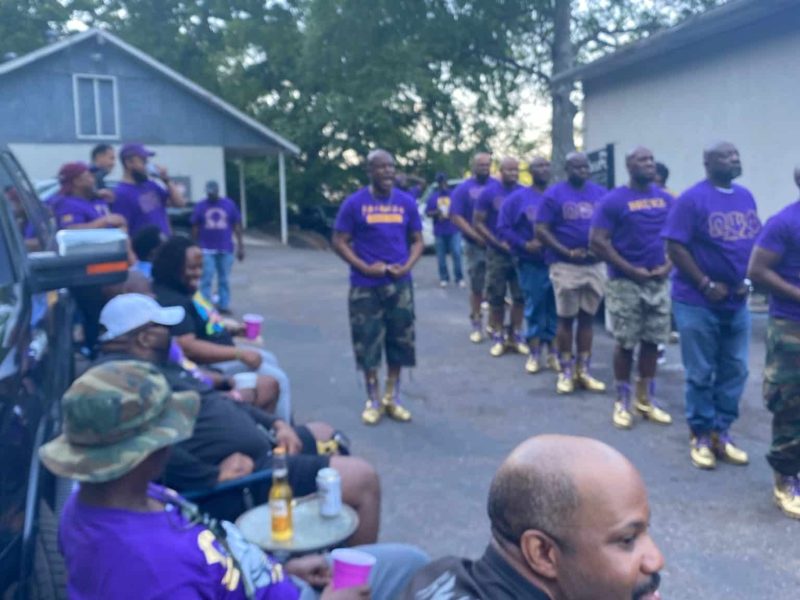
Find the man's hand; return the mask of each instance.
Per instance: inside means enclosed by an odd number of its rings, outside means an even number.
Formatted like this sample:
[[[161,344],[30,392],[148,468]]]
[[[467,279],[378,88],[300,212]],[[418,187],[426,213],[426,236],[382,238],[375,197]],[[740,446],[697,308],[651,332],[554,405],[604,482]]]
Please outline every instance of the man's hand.
[[[331,575],[328,562],[323,555],[316,554],[312,554],[289,560],[284,566],[284,570],[289,574],[300,578],[316,588],[323,588],[329,584]]]
[[[750,293],[751,289],[750,285],[743,282],[738,286],[735,292],[735,296],[739,298],[746,297]]]
[[[260,353],[254,350],[246,349],[238,349],[239,360],[252,370],[257,370],[261,365],[262,361],[262,357]]]
[[[719,302],[728,297],[729,293],[728,287],[725,283],[719,282],[710,282],[703,293],[708,300],[712,302]]]
[[[252,473],[254,468],[254,461],[248,456],[238,452],[230,455],[222,461],[219,466],[218,482],[222,482],[237,479],[243,477]]]
[[[279,420],[274,422],[273,427],[277,443],[285,448],[287,453],[291,455],[300,453],[302,449],[302,442],[297,434],[289,424],[283,421]]]
[[[125,217],[119,214],[112,213],[105,216],[104,219],[105,227],[110,227],[127,228],[127,223]]]
[[[245,254],[244,247],[240,246],[237,249],[237,254],[236,252],[237,259],[241,262],[245,259]]]
[[[399,279],[406,275],[410,271],[406,266],[397,264],[392,264],[387,267],[387,271],[390,277],[394,279]]]
[[[114,203],[115,197],[113,190],[107,188],[96,190],[96,196],[101,199],[109,203]]]
[[[668,277],[672,269],[672,266],[669,262],[650,270],[650,275],[652,279],[659,280],[663,280]]]
[[[169,176],[168,171],[165,167],[158,165],[157,164],[156,169],[156,170],[160,179],[164,182],[167,183],[169,180]]]
[[[510,254],[511,248],[507,241],[502,241],[500,242],[499,243],[499,248],[504,251]]]
[[[588,252],[586,248],[573,248],[568,250],[568,257],[574,259],[580,260],[584,259],[588,256]]]
[[[320,600],[370,600],[371,596],[371,592],[369,586],[361,586],[337,590],[333,590],[332,586],[328,586],[323,591],[320,597]]]
[[[365,269],[362,269],[362,273],[369,277],[381,278],[387,274],[387,265],[383,262],[377,262],[367,266]]]
[[[532,254],[540,252],[543,248],[542,242],[538,239],[534,238],[526,242],[524,246],[525,251]]]
[[[652,276],[650,271],[643,267],[635,267],[626,275],[636,283],[640,285],[651,279]]]

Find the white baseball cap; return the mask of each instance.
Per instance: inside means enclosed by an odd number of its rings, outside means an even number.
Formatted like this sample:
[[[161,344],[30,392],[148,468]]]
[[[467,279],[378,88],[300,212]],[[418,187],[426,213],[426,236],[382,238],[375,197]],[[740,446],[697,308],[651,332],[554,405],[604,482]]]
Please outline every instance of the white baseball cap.
[[[99,339],[104,342],[114,339],[150,323],[168,326],[178,325],[185,318],[185,310],[182,306],[163,307],[154,299],[146,295],[135,293],[129,293],[114,297],[105,305],[101,312],[99,321],[106,331]]]

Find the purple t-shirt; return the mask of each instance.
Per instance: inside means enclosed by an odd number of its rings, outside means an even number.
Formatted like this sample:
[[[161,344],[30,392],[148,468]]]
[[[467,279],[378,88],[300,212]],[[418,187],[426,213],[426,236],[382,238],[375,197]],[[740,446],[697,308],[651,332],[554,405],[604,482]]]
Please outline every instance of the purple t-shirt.
[[[459,231],[450,219],[450,215],[452,204],[451,198],[452,192],[449,190],[445,191],[435,190],[428,199],[426,205],[426,211],[438,210],[440,216],[435,219],[433,225],[434,235],[438,236],[455,234]]]
[[[507,197],[502,205],[498,219],[498,230],[500,238],[510,245],[513,253],[523,260],[541,263],[544,257],[542,252],[533,254],[525,250],[524,245],[535,237],[534,226],[539,209],[544,201],[544,194],[532,187],[524,187],[514,192]]]
[[[102,199],[87,200],[83,198],[70,196],[60,196],[52,203],[52,209],[59,229],[67,228],[75,225],[79,225],[89,223],[103,216],[110,214],[109,206]]]
[[[475,205],[474,210],[482,212],[486,214],[485,223],[486,227],[495,237],[499,237],[497,226],[498,216],[501,208],[507,196],[522,188],[521,184],[515,183],[510,185],[506,185],[496,180],[492,180],[482,190]]]
[[[666,263],[665,244],[660,235],[673,201],[673,197],[665,191],[652,184],[646,192],[634,190],[627,186],[617,187],[606,195],[600,202],[595,211],[591,227],[608,230],[611,236],[611,243],[622,258],[634,266],[653,269]],[[610,279],[626,278],[609,263],[608,270]]]
[[[755,245],[769,251],[779,255],[780,259],[774,269],[784,280],[796,287],[800,287],[800,200],[786,207],[768,220],[756,240]],[[786,297],[771,294],[769,302],[769,313],[771,317],[800,321],[800,304]]]
[[[581,248],[589,248],[589,233],[596,206],[607,192],[605,188],[589,180],[580,188],[576,188],[567,181],[554,184],[545,192],[545,200],[538,211],[536,223],[547,223],[556,239],[568,249]],[[569,262],[579,264],[588,264],[597,261],[590,257],[583,259],[571,259],[560,254],[548,247],[545,254],[546,262],[550,264],[557,262]]]
[[[705,179],[684,192],[675,202],[668,216],[662,237],[680,243],[688,248],[698,266],[711,280],[725,283],[731,290],[731,295],[721,302],[711,303],[692,281],[677,268],[673,270],[672,298],[676,301],[715,309],[736,310],[744,304],[747,298],[736,298],[733,293],[743,282],[755,238],[761,229],[754,198],[746,188],[734,184],[730,190],[722,191]]]
[[[334,228],[335,231],[349,234],[352,239],[353,250],[357,256],[367,264],[382,262],[388,264],[405,264],[409,257],[409,237],[412,232],[421,232],[422,226],[416,201],[406,193],[394,188],[387,200],[376,200],[370,192],[369,187],[364,187],[347,198],[339,209]],[[397,281],[388,276],[377,278],[365,276],[361,272],[351,267],[350,283],[355,287],[375,287],[392,283]],[[400,281],[411,281],[410,272]]]
[[[198,242],[202,249],[221,252],[233,252],[234,248],[233,241],[233,232],[235,225],[240,223],[241,217],[238,209],[233,201],[227,198],[223,198],[213,201],[206,198],[197,204],[194,209],[191,220],[192,224],[198,226]]]
[[[474,208],[481,193],[486,185],[495,180],[489,177],[483,184],[479,182],[473,176],[457,186],[453,192],[452,196],[451,215],[458,215],[465,219],[469,224],[472,224]]]
[[[142,228],[152,225],[157,225],[166,236],[172,235],[166,208],[169,192],[151,180],[138,184],[123,182],[118,183],[114,191],[115,199],[112,205],[112,211],[124,216],[128,223],[129,234],[133,238]]]
[[[192,525],[171,504],[162,512],[138,512],[85,505],[78,501],[77,493],[73,493],[64,506],[59,532],[59,545],[65,559],[68,575],[68,592],[70,600],[91,600],[116,598],[202,600],[209,599],[238,600],[246,598],[238,569],[228,562],[228,555],[212,533],[202,525]],[[299,589],[289,578],[284,576],[282,567],[267,558],[261,571],[256,598],[260,600],[295,600],[299,598]],[[163,495],[163,489],[151,483],[150,495],[156,497]]]

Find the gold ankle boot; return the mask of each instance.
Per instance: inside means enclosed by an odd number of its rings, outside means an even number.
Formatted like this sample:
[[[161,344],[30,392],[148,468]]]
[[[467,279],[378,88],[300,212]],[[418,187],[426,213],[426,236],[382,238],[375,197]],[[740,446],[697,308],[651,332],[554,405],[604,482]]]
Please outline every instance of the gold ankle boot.
[[[408,409],[398,403],[397,398],[399,394],[399,387],[395,381],[387,380],[386,390],[381,400],[381,404],[384,411],[390,418],[402,422],[407,422],[411,420],[412,415]]]
[[[584,389],[595,392],[605,392],[607,386],[603,382],[593,377],[589,372],[589,367],[590,361],[589,356],[582,356],[577,363],[575,370],[575,383]]]
[[[651,401],[652,379],[640,379],[636,381],[635,402],[635,409],[646,419],[659,424],[668,425],[672,423],[672,418],[670,414]]]

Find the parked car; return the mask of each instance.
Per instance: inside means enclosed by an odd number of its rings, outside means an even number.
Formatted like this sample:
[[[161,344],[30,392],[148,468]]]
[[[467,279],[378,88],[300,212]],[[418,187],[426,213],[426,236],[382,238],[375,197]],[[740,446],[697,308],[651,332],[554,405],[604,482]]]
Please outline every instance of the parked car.
[[[320,203],[311,205],[295,206],[295,210],[289,213],[289,217],[290,223],[306,230],[314,231],[327,238],[331,237],[339,207],[339,205],[330,203]]]
[[[126,235],[118,230],[78,230],[55,232],[52,218],[42,204],[19,164],[6,146],[0,144],[0,187],[3,197],[0,207],[0,456],[0,579],[0,597],[21,600],[66,598],[64,565],[57,546],[57,516],[60,503],[71,487],[69,482],[57,479],[40,466],[37,449],[60,430],[60,396],[73,379],[75,368],[72,344],[73,302],[66,287],[119,283],[127,276]]]

